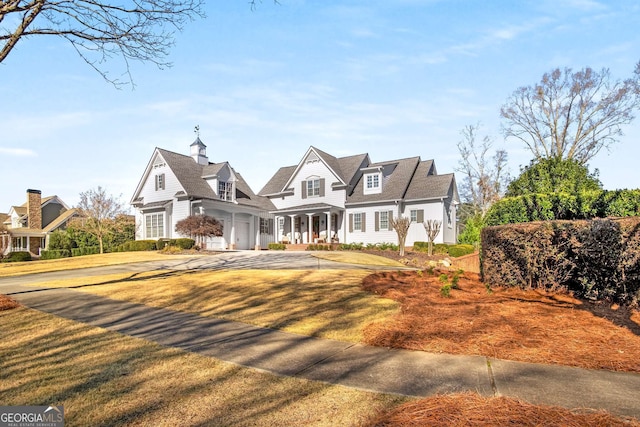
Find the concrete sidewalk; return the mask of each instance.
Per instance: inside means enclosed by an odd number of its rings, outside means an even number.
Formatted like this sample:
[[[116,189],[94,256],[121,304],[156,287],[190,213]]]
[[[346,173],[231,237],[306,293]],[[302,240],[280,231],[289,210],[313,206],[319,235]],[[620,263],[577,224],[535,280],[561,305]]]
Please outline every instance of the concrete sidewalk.
[[[69,319],[203,355],[276,374],[327,382],[370,391],[423,397],[438,393],[473,391],[485,396],[501,395],[519,398],[531,403],[563,406],[569,408],[583,408],[604,409],[614,414],[640,418],[640,374],[589,370],[553,365],[540,365],[499,360],[478,356],[462,356],[389,349],[330,340],[317,339],[249,325],[114,300],[67,289],[21,292],[10,295],[26,306]]]

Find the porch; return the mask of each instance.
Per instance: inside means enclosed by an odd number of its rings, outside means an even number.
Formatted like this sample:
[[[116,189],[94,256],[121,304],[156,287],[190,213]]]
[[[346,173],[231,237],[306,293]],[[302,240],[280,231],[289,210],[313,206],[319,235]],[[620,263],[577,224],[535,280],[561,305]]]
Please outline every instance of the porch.
[[[336,244],[340,242],[339,233],[343,229],[344,211],[338,207],[321,204],[323,205],[309,205],[288,211],[282,210],[274,213],[278,226],[276,234],[276,242],[292,245],[327,244]]]

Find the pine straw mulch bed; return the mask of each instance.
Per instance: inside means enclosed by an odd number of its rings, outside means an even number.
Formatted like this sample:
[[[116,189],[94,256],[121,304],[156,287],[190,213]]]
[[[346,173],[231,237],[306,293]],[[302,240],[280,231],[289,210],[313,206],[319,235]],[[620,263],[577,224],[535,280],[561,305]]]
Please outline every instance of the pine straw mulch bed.
[[[0,295],[0,311],[8,310],[19,307],[20,305],[18,302],[9,297],[4,295]]]
[[[439,353],[479,355],[495,358],[533,363],[558,364],[591,369],[604,369],[618,371],[640,372],[640,311],[626,308],[582,301],[567,294],[511,288],[494,288],[489,292],[477,274],[435,270],[420,272],[381,272],[370,275],[362,281],[364,289],[401,303],[401,311],[392,322],[370,325],[364,332],[366,343],[377,346],[411,349]],[[458,274],[458,289],[451,289],[449,298],[441,295],[441,274],[447,274],[447,284]]]
[[[635,427],[640,426],[640,422],[631,418],[615,417],[604,411],[577,412],[558,407],[533,405],[514,399],[503,397],[486,398],[472,393],[462,393],[458,394],[438,396],[407,403],[386,414],[382,414],[369,425],[377,427],[391,426],[398,427],[426,426],[433,427],[477,426],[528,426],[599,427],[630,426]]]

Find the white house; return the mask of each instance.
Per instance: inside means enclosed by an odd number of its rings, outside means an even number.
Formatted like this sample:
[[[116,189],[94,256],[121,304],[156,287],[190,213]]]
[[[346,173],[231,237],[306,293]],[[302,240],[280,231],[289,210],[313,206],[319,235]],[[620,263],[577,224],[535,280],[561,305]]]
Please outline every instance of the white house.
[[[258,194],[254,193],[241,176],[227,162],[209,163],[204,143],[198,137],[191,147],[191,155],[187,156],[159,148],[155,149],[131,200],[136,212],[137,239],[178,238],[174,228],[177,222],[193,214],[206,214],[222,222],[224,236],[207,240],[206,247],[210,249],[264,249],[273,241],[286,241],[294,243],[335,242],[356,243],[398,243],[397,234],[391,227],[390,219],[403,216],[412,220],[406,243],[409,247],[416,241],[427,241],[426,232],[422,224],[427,218],[442,221],[442,229],[435,242],[455,243],[457,239],[456,210],[459,200],[454,174],[438,175],[433,160],[423,161],[418,157],[375,163],[365,154],[337,158],[311,146],[297,165],[281,167]]]
[[[198,137],[191,145],[191,155],[187,156],[159,148],[155,149],[131,200],[131,204],[135,208],[136,226],[136,240],[184,237],[176,234],[175,227],[177,222],[193,214],[205,214],[215,218],[223,224],[223,236],[212,238],[204,242],[207,249],[239,249],[266,248],[269,243],[274,241],[274,217],[271,213],[275,208],[269,199],[255,194],[240,175],[231,166],[228,162],[214,163],[210,162],[206,154],[206,147]]]
[[[406,242],[408,247],[417,241],[427,241],[427,235],[422,222],[428,219],[440,220],[442,224],[440,233],[436,238],[436,243],[456,243],[457,237],[456,210],[459,200],[454,174],[438,175],[433,159],[424,161],[417,157],[373,163],[367,154],[337,158],[314,147],[310,147],[297,165],[281,167],[258,194],[271,200],[276,209],[271,212],[275,215],[277,239],[303,243],[324,242],[367,243],[398,243],[397,233],[391,227],[390,218],[409,217],[412,221]]]

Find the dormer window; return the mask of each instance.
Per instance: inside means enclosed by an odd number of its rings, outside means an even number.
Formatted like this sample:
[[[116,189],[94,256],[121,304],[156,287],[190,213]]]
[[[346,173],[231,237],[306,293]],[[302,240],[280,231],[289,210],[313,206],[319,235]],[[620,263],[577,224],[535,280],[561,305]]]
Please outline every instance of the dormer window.
[[[307,181],[307,197],[312,197],[321,195],[320,194],[320,179],[311,179]]]
[[[218,194],[220,199],[222,200],[229,201],[233,201],[233,183],[231,182],[220,181],[218,184]]]
[[[381,192],[381,184],[382,178],[380,172],[371,173],[365,174],[365,179],[364,194],[375,194]]]

